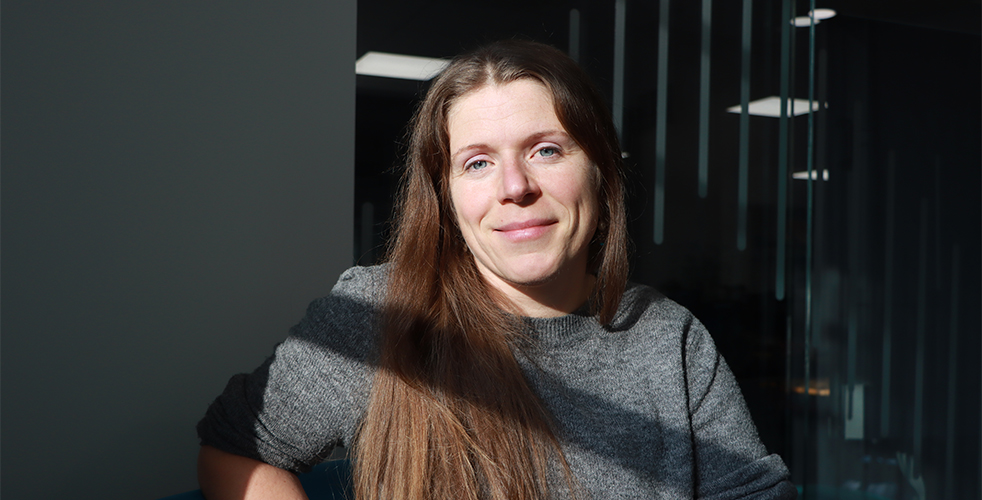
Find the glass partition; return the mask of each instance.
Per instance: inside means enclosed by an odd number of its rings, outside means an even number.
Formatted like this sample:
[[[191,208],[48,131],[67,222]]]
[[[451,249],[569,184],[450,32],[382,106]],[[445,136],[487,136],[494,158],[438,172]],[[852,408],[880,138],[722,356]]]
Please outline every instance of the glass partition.
[[[976,3],[897,5],[881,14],[872,0],[818,4],[788,0],[586,1],[504,2],[489,6],[439,0],[413,9],[377,0],[359,1],[359,57],[370,50],[444,58],[488,40],[519,35],[566,49],[590,72],[608,98],[618,127],[630,182],[630,228],[634,243],[632,279],[652,285],[693,311],[706,324],[737,377],[766,446],[784,457],[804,498],[980,498],[982,378],[979,305],[982,298],[980,170],[980,41]],[[356,261],[373,263],[385,237],[404,124],[428,83],[359,76],[357,110]]]
[[[809,132],[815,143],[813,181],[794,182],[794,196],[812,200],[793,223],[812,227],[805,240],[812,259],[795,261],[794,340],[791,354],[794,468],[796,478],[808,487],[805,498],[822,498],[854,492],[866,498],[980,498],[980,266],[980,140],[980,55],[978,34],[841,16],[819,25],[809,42],[818,101],[822,105]]]

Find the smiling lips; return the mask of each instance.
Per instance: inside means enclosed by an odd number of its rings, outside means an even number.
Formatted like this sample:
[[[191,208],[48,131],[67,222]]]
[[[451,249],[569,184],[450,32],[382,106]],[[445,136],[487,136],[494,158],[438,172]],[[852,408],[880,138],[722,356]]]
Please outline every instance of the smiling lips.
[[[546,219],[534,219],[525,221],[512,223],[493,229],[494,231],[502,235],[510,241],[515,243],[533,240],[538,238],[549,230],[558,221]]]

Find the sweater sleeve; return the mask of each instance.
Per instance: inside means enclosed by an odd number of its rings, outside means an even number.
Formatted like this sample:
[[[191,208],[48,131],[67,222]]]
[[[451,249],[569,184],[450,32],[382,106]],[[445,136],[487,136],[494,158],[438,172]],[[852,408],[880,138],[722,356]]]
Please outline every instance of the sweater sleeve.
[[[693,319],[685,339],[685,365],[694,448],[696,493],[698,498],[717,500],[742,499],[795,499],[798,493],[788,479],[789,472],[779,455],[768,455],[758,435],[737,383],[725,361],[718,352],[710,336],[701,323]]]
[[[378,271],[354,268],[343,275],[329,296],[312,302],[301,322],[290,331],[290,335],[260,367],[251,373],[233,376],[222,394],[212,403],[197,429],[202,444],[258,460],[293,472],[305,472],[328,456],[335,446],[349,444],[366,405],[374,358],[377,309]]]

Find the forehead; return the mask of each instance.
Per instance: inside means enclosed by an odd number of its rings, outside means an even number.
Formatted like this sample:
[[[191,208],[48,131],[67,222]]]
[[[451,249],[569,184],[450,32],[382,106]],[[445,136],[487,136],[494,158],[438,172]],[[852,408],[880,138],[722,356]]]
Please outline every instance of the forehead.
[[[452,152],[460,143],[487,136],[503,139],[507,136],[538,132],[543,128],[551,128],[565,131],[555,113],[553,96],[546,86],[536,80],[522,79],[507,83],[486,85],[467,93],[456,100],[450,107],[447,114],[447,127]]]

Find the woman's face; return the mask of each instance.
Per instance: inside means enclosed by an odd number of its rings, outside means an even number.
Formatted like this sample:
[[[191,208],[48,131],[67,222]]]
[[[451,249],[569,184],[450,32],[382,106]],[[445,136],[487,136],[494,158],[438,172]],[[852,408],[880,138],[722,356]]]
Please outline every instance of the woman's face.
[[[599,211],[595,185],[596,169],[591,160],[567,133],[554,112],[552,96],[545,86],[535,80],[519,80],[502,85],[489,85],[464,95],[451,106],[448,113],[451,161],[449,180],[450,194],[462,235],[485,279],[516,302],[529,315],[555,315],[572,311],[584,302],[589,295],[592,279],[587,272],[589,244],[596,228]],[[547,310],[536,310],[535,305],[545,306]]]

